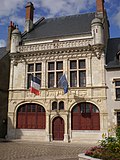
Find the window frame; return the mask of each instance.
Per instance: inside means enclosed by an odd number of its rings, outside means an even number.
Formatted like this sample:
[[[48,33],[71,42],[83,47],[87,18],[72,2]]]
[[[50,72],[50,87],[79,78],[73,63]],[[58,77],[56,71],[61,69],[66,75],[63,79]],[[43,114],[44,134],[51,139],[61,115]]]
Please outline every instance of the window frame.
[[[120,85],[117,85],[117,81],[118,82],[120,83],[120,78],[116,79],[113,79],[113,80],[115,87],[115,99],[116,101],[120,101]],[[119,90],[119,94],[118,95],[117,90]]]
[[[71,129],[74,130],[100,130],[100,112],[99,108],[95,105],[91,103],[87,102],[82,102],[80,103],[79,103],[73,106],[72,110],[71,111]]]
[[[59,61],[48,61],[47,64],[48,68],[47,66],[47,74],[48,80],[47,84],[48,88],[59,88],[58,83],[59,80],[62,75],[63,75],[63,67],[64,69],[63,64],[63,60],[59,60]],[[54,77],[53,75],[53,85],[50,84],[50,78],[49,77],[50,73],[53,73]],[[50,70],[49,68],[49,64],[51,63],[54,63],[54,68]],[[60,61],[62,63],[62,68],[59,69],[59,67],[57,67],[57,63],[58,65]],[[58,75],[58,74],[61,74],[60,78]],[[58,76],[59,78],[57,78]]]
[[[120,126],[120,111],[117,111],[117,126]]]
[[[40,105],[33,103],[27,103],[25,104],[24,104],[18,107],[20,108],[17,109],[16,124],[16,129],[45,129],[46,127],[46,112],[44,107]],[[22,109],[24,108],[25,110]],[[33,110],[34,107],[34,112]]]
[[[79,59],[77,60],[71,59],[70,62],[69,67],[70,81],[70,87],[86,87],[86,63],[86,59]],[[71,75],[74,74],[76,75],[76,81],[73,85],[72,80],[73,79]],[[76,62],[76,67],[72,67],[74,68],[70,67],[72,66],[71,62],[72,64],[72,60],[74,64],[75,60]],[[80,77],[80,73],[83,73],[84,71],[85,76],[84,77]],[[80,66],[80,62],[82,62],[83,60],[84,64],[81,68]],[[81,82],[85,81],[84,83]]]
[[[59,101],[52,101],[51,104],[51,109],[52,111],[56,111],[60,110],[58,111],[64,110],[64,101],[60,100],[62,101],[57,102]],[[55,108],[53,104],[56,104],[56,108]],[[62,103],[62,108],[61,106]]]
[[[35,76],[36,76],[37,74],[41,76],[37,78],[41,79],[40,80],[40,86],[42,86],[42,62],[38,62],[34,63],[28,63],[27,66],[27,77],[26,75],[27,80],[26,81],[27,85],[26,86],[28,90],[30,88],[30,84],[32,76],[32,75]],[[29,71],[29,65],[33,65],[33,70],[31,71]],[[40,70],[37,70],[36,65],[39,64],[41,65]],[[30,79],[29,77],[30,75]]]

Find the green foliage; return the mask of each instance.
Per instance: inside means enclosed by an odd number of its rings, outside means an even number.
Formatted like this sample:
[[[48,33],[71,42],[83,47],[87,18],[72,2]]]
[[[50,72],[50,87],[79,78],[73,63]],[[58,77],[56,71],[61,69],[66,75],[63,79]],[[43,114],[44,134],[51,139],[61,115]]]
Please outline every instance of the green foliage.
[[[120,127],[116,127],[115,129],[116,137],[110,136],[109,132],[107,137],[106,134],[103,134],[102,137],[103,139],[99,141],[99,145],[94,147],[87,151],[86,151],[85,155],[86,155],[96,158],[100,158],[104,160],[109,160],[107,159],[114,160],[120,160]]]
[[[119,125],[116,129],[116,136],[119,141],[120,141],[120,127]]]

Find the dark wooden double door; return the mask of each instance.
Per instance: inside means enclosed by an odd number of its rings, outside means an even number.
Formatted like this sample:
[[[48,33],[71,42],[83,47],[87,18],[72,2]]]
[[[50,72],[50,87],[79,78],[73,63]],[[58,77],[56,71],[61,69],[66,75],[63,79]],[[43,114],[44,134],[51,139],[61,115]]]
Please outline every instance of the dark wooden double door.
[[[64,121],[61,117],[57,117],[53,119],[52,128],[53,140],[64,140]]]

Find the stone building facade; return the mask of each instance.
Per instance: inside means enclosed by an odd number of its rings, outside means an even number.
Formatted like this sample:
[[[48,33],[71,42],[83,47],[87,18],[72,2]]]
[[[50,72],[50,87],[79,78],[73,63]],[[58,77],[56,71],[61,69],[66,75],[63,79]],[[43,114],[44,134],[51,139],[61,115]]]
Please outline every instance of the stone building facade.
[[[10,75],[9,93],[8,114],[8,132],[7,134],[8,138],[34,139],[44,141],[48,141],[61,140],[66,142],[83,141],[96,141],[101,138],[102,133],[107,132],[108,126],[108,122],[107,93],[105,65],[105,49],[107,44],[106,42],[109,37],[109,26],[106,12],[105,12],[103,0],[96,0],[97,10],[95,13],[89,13],[49,19],[42,18],[33,24],[34,5],[31,2],[27,3],[26,10],[25,32],[22,35],[18,29],[11,25],[14,29],[10,40],[11,44],[10,56],[11,60]],[[29,87],[30,89],[31,74],[38,77],[40,80],[40,95],[36,95],[30,92]],[[60,78],[65,73],[68,83],[68,93],[64,94],[63,89],[59,87],[58,82]]]
[[[107,99],[108,115],[109,115],[108,122],[108,128],[112,129],[113,128],[116,126],[120,125],[120,38],[112,38],[108,40],[107,52],[106,57],[106,74],[107,92]]]

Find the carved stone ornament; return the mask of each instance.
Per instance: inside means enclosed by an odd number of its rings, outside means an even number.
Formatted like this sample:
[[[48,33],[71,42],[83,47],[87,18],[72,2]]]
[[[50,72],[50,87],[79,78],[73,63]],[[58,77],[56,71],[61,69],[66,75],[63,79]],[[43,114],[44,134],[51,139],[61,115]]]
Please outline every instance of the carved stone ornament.
[[[102,53],[101,53],[97,51],[96,54],[96,56],[99,60],[100,58]]]

